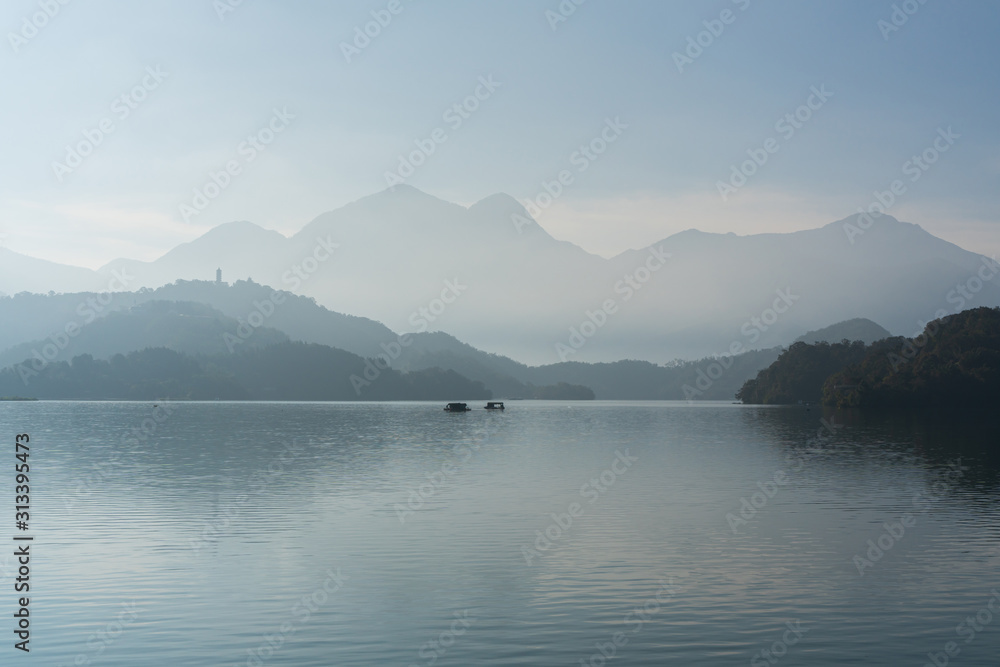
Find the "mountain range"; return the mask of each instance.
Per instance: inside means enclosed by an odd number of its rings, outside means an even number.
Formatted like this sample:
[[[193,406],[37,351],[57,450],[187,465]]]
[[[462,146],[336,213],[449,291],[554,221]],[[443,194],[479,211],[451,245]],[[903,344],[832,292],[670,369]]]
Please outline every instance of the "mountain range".
[[[846,340],[851,342],[859,340],[866,344],[870,344],[876,341],[891,337],[891,332],[872,321],[865,318],[855,318],[814,331],[810,331],[797,338],[795,342],[802,342],[813,344],[821,342],[836,343]]]
[[[279,396],[265,392],[269,385],[254,368],[270,359],[291,358],[298,364],[338,362],[328,366],[327,386],[314,381],[307,396],[357,400],[418,397],[443,386],[434,378],[444,378],[449,387],[478,386],[496,396],[509,398],[730,399],[743,382],[776,359],[781,349],[745,352],[727,360],[707,359],[661,366],[643,360],[608,363],[565,362],[532,367],[503,356],[481,351],[441,331],[398,335],[377,322],[335,313],[309,299],[246,280],[231,285],[202,281],[179,281],[159,289],[109,294],[89,293],[44,295],[25,293],[0,299],[0,321],[16,322],[19,327],[0,331],[0,369],[7,368],[5,391],[9,394],[54,397],[135,396],[156,386],[171,388],[175,396],[273,397],[286,399],[297,396],[288,366],[270,364],[273,381],[288,390]],[[145,361],[165,358],[160,353],[144,356],[151,348],[171,351],[191,372],[175,377],[162,371],[138,384],[136,373],[115,371],[129,366],[121,360],[102,376],[118,375],[95,394],[85,393],[81,378],[93,371],[92,360],[113,360],[123,355],[139,361],[137,368],[160,368]],[[207,390],[192,384],[197,377],[210,378]],[[81,377],[74,369],[79,358],[88,370]],[[233,385],[231,376],[247,380]],[[293,342],[306,348],[287,348]]]
[[[357,354],[370,355],[396,332],[445,332],[476,348],[534,365],[564,362],[612,362],[631,358],[657,363],[787,345],[803,334],[846,320],[868,317],[896,335],[913,335],[940,310],[1000,305],[1000,285],[985,279],[968,299],[955,291],[973,280],[985,259],[931,235],[918,226],[884,215],[873,221],[859,214],[820,228],[785,234],[711,234],[689,229],[646,247],[603,258],[547,234],[515,199],[499,193],[468,207],[446,202],[408,186],[397,186],[317,217],[290,238],[247,221],[224,224],[148,263],[120,258],[95,271],[50,263],[0,248],[0,292],[100,292],[117,281],[133,292],[213,277],[218,267],[226,280],[247,279],[314,300],[344,327],[353,322],[356,340],[338,345]],[[273,316],[290,320],[278,328],[295,340],[290,315]],[[247,317],[253,308],[223,313],[231,317]]]

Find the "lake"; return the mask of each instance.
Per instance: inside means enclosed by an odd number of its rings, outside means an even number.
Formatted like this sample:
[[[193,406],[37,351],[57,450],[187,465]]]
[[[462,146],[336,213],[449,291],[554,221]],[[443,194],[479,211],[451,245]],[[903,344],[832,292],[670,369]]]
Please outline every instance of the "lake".
[[[0,557],[0,607],[5,611],[3,664],[74,665],[666,665],[993,665],[1000,654],[1000,424],[988,415],[860,414],[801,408],[764,408],[719,403],[510,401],[505,412],[445,413],[441,404],[52,402],[0,403],[7,460],[0,467],[5,540],[31,534],[30,656],[13,648],[16,564],[10,547]],[[30,434],[31,521],[28,532],[14,529],[14,436]]]

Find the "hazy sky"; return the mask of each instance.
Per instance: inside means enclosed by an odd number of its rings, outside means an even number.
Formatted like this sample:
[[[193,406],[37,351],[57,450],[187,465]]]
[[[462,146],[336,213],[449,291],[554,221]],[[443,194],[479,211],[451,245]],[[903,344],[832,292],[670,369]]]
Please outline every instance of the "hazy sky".
[[[150,259],[224,221],[246,220],[290,234],[323,212],[384,189],[403,157],[420,150],[406,182],[443,199],[468,204],[500,191],[528,203],[565,170],[562,192],[537,217],[548,232],[606,257],[689,228],[745,234],[811,228],[854,213],[899,179],[905,188],[888,211],[972,251],[1000,253],[999,3],[989,2],[711,0],[700,2],[570,0],[303,2],[260,0],[67,1],[7,0],[0,11],[4,37],[0,67],[5,92],[0,111],[4,137],[0,177],[0,243],[25,254],[94,268],[118,256]],[[717,184],[755,155],[745,184],[722,197]],[[926,151],[933,164],[906,163]]]

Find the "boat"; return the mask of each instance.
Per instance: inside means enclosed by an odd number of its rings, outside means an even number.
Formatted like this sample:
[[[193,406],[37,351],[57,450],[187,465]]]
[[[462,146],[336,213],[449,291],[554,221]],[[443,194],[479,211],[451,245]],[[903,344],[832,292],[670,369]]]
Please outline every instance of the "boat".
[[[456,402],[454,403],[449,403],[444,407],[444,411],[455,412],[463,412],[472,410],[464,403],[460,403]]]
[[[499,401],[491,401],[486,404],[484,409],[489,410],[505,410],[504,403]]]

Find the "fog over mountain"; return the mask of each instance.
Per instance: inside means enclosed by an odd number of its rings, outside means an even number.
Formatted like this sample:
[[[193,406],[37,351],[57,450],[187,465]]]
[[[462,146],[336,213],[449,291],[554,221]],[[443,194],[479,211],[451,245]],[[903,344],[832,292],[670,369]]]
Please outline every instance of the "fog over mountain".
[[[373,400],[415,398],[450,385],[455,391],[476,386],[475,396],[485,391],[507,398],[585,399],[731,399],[741,385],[775,360],[781,348],[747,352],[721,360],[713,358],[662,366],[639,360],[597,364],[570,362],[531,367],[504,356],[483,352],[441,331],[398,335],[377,322],[335,313],[309,299],[246,280],[232,284],[182,280],[158,289],[133,292],[37,295],[24,293],[0,300],[0,318],[18,321],[22,326],[0,336],[0,343],[21,342],[0,350],[0,368],[7,371],[6,393],[62,398],[125,397],[152,390],[145,381],[158,385],[174,375],[168,364],[154,363],[160,369],[145,379],[137,370],[150,367],[142,360],[175,358],[151,350],[170,350],[191,372],[181,384],[162,384],[174,398],[235,398],[266,397],[278,400],[337,397],[341,400]],[[348,363],[329,365],[322,374],[311,370],[312,388],[304,394],[294,389],[294,370],[269,362],[251,373],[258,377],[234,391],[227,373],[245,373],[262,359],[286,359],[309,368],[310,359],[322,364],[332,356]],[[117,381],[92,394],[82,379],[93,376],[92,360],[115,362],[103,374],[119,375]],[[259,393],[272,384],[261,374],[267,369],[281,379],[282,391]],[[134,370],[121,374],[122,354],[139,362]],[[195,376],[210,378],[206,388],[198,388]],[[291,349],[309,350],[303,354],[286,355]],[[410,388],[400,393],[400,380]],[[287,347],[288,342],[309,347]],[[272,350],[283,345],[285,352]]]
[[[842,322],[814,331],[810,331],[796,339],[796,342],[803,342],[811,344],[821,342],[838,343],[843,340],[854,341],[859,340],[867,344],[892,336],[889,331],[870,320],[863,318],[856,318]]]
[[[1000,2],[684,0],[302,1],[254,0],[21,0],[1,3],[6,47],[3,158],[0,162],[0,413],[6,531],[15,539],[0,556],[9,655],[32,652],[37,666],[519,665],[827,667],[831,665],[1000,667],[1000,593],[985,575],[1000,562],[1000,340],[1000,85]]]
[[[30,257],[0,246],[0,293],[13,294],[24,291],[29,292],[43,293],[51,290],[64,291],[68,289],[77,290],[89,290],[108,289],[107,280],[104,276],[88,269],[60,264]]]
[[[606,260],[551,236],[511,197],[499,193],[468,207],[443,201],[406,185],[395,187],[319,216],[289,238],[249,222],[226,223],[148,263],[120,258],[95,271],[44,263],[5,251],[0,292],[94,290],[156,288],[179,280],[212,279],[219,267],[226,282],[245,278],[314,299],[334,312],[372,319],[393,332],[444,331],[471,345],[530,364],[641,359],[658,363],[788,344],[806,332],[854,318],[868,318],[897,335],[912,335],[941,310],[1000,305],[1000,284],[976,276],[985,259],[893,217],[853,216],[815,229],[785,234],[736,235],[686,231]]]

